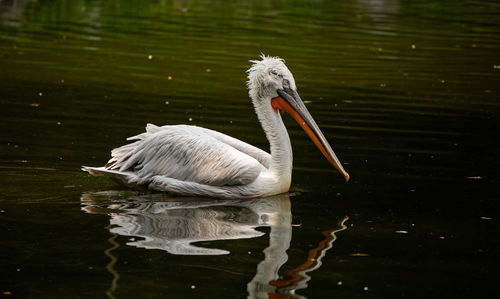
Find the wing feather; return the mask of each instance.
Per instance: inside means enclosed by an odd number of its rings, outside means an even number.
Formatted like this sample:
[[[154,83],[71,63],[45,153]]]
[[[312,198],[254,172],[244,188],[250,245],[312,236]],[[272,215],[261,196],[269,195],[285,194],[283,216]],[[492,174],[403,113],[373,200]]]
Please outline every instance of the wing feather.
[[[140,181],[145,183],[153,177],[159,175],[180,180],[215,186],[247,184],[255,180],[264,167],[258,160],[215,137],[198,127],[184,125],[159,127],[152,125],[147,125],[146,132],[127,139],[135,142],[125,145],[112,151],[112,157],[108,163],[107,169],[135,173]]]

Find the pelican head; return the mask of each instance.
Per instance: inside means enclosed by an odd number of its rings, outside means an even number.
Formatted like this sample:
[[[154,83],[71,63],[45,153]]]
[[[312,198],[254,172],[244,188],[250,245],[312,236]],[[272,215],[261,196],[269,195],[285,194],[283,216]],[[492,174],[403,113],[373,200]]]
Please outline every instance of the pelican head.
[[[277,91],[281,89],[282,90],[287,87],[296,91],[295,81],[292,74],[286,66],[283,59],[276,57],[269,57],[262,55],[262,60],[252,60],[253,65],[248,71],[248,80],[247,84],[249,89],[249,94],[252,99],[268,100],[278,96]]]
[[[284,60],[280,58],[261,55],[261,60],[254,60],[249,62],[254,63],[248,71],[248,80],[247,85],[249,89],[249,94],[253,101],[258,114],[261,107],[265,109],[272,109],[278,116],[280,110],[287,112],[296,120],[331,164],[344,176],[346,180],[349,180],[349,174],[345,171],[333,150],[303,103],[297,92],[295,81],[292,74],[286,66]]]

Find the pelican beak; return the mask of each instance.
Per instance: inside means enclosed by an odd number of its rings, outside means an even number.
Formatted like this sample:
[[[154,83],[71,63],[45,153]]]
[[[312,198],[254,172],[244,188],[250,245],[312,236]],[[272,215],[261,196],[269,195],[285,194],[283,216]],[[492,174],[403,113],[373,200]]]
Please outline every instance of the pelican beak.
[[[296,91],[290,88],[285,88],[276,90],[279,96],[272,99],[271,101],[271,105],[277,114],[279,109],[285,111],[288,113],[296,120],[323,154],[338,171],[345,177],[347,182],[349,179],[349,174],[345,171],[337,157],[326,139],[310,114]]]

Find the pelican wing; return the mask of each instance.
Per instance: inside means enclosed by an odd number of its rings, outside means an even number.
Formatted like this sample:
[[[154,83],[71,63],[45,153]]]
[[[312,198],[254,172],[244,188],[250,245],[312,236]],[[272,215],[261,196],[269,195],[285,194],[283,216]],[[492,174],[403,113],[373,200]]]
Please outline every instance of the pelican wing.
[[[164,130],[172,130],[172,127],[177,127],[181,129],[188,129],[192,132],[196,132],[198,134],[205,134],[210,136],[216,139],[221,142],[225,143],[233,147],[239,151],[248,155],[252,157],[261,163],[264,167],[268,168],[271,160],[271,155],[268,153],[254,146],[240,140],[219,132],[217,131],[195,126],[180,125],[174,126],[170,125],[162,126],[160,127],[152,124],[148,124],[146,128],[146,134],[155,133]],[[137,137],[142,136],[142,134],[127,139],[129,140],[133,140]]]
[[[196,127],[202,131],[211,136],[221,141],[252,157],[261,163],[264,167],[269,168],[270,163],[271,159],[271,155],[268,153],[256,147],[237,139],[222,133],[212,130],[204,128]]]
[[[126,173],[134,172],[138,184],[147,183],[154,176],[163,176],[180,180],[215,186],[234,185],[243,185],[253,182],[265,167],[256,159],[248,154],[213,136],[205,129],[193,126],[180,125],[159,127],[148,124],[146,132],[127,139],[136,141],[112,150],[112,157],[106,166],[107,169]]]

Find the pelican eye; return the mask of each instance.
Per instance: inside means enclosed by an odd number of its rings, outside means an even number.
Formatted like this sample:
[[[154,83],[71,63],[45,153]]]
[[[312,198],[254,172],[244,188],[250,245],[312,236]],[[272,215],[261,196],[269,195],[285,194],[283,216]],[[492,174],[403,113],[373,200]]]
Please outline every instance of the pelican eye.
[[[290,88],[290,84],[289,80],[285,79],[283,81],[283,88]]]
[[[283,75],[279,73],[275,70],[271,70],[270,73],[275,76],[277,76],[281,78],[283,77]]]

